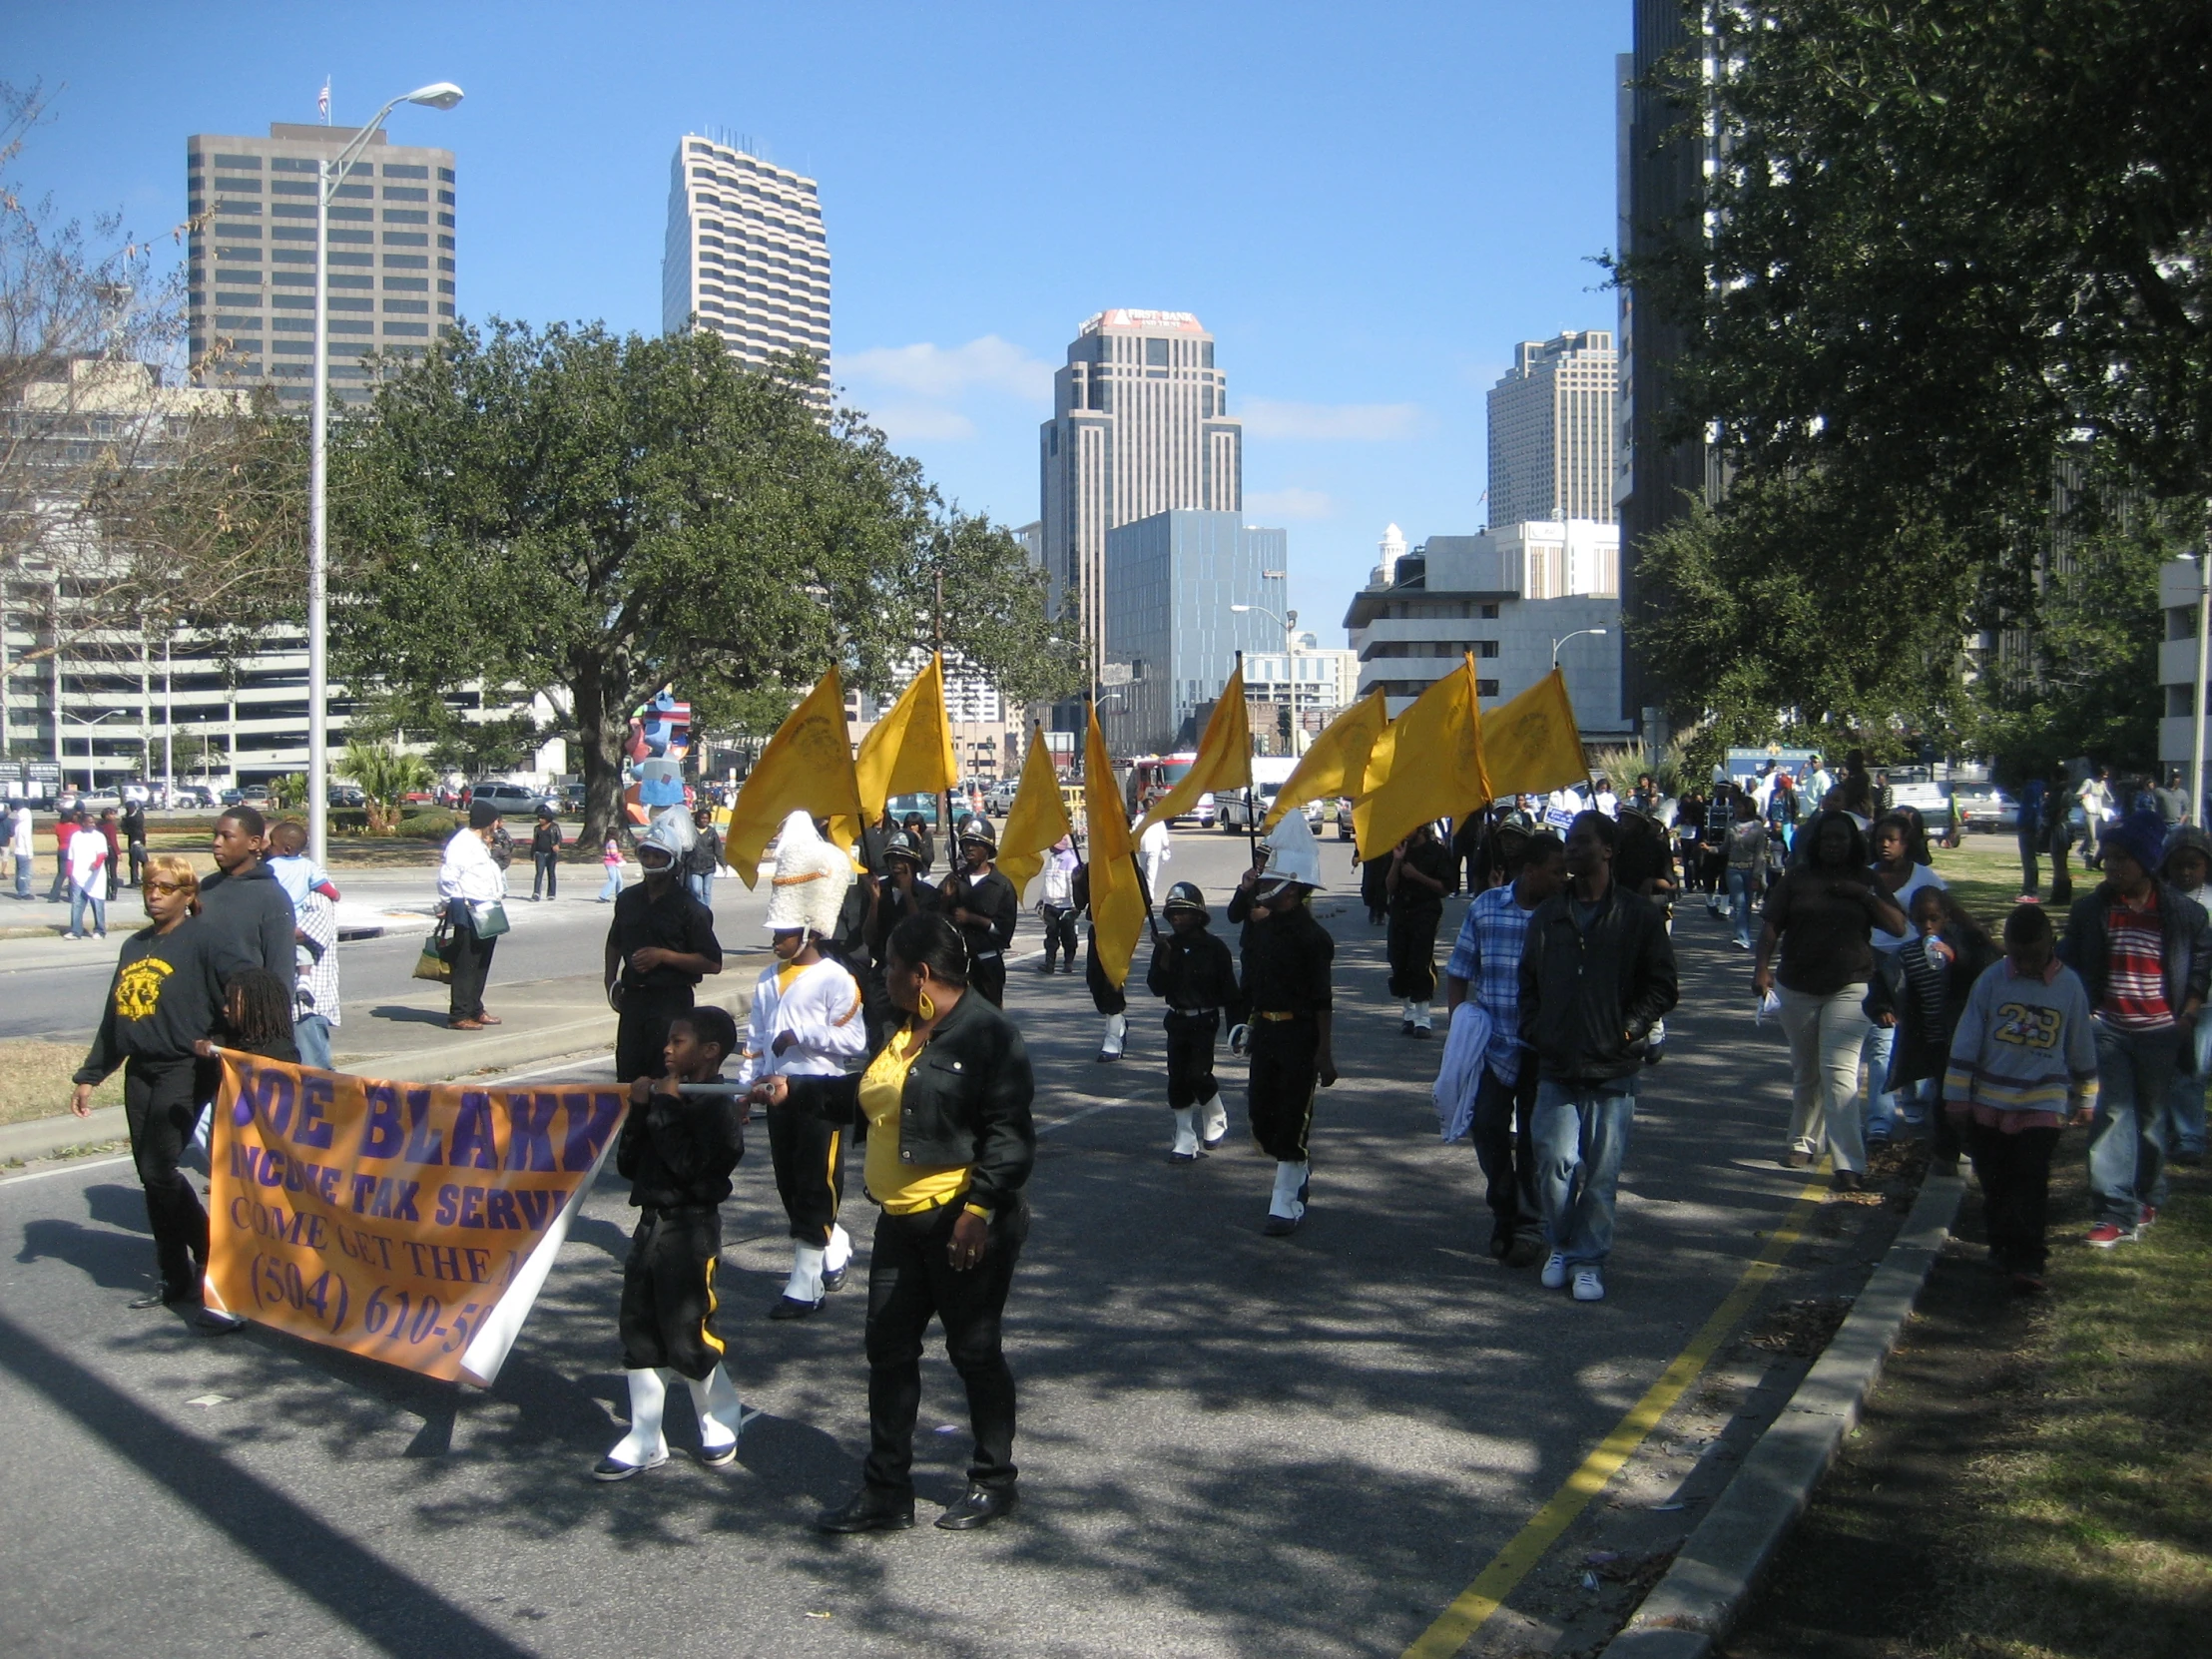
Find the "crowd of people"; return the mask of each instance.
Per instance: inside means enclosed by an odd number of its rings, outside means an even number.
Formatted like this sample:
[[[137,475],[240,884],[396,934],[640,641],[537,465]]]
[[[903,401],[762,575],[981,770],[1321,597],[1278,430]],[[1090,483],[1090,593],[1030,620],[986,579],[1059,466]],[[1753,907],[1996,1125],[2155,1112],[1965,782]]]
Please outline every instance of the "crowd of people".
[[[1482,1171],[1492,1254],[1580,1303],[1602,1301],[1640,1078],[1662,1057],[1677,993],[1676,908],[1697,893],[1751,961],[1753,992],[1789,1044],[1793,1110],[1776,1161],[1800,1170],[1826,1158],[1839,1191],[1862,1185],[1873,1145],[1922,1134],[1940,1173],[1970,1160],[1984,1195],[1991,1258],[2023,1293],[2044,1288],[2049,1165],[2065,1125],[2088,1124],[2093,1247],[2117,1246],[2157,1220],[2169,1159],[2202,1159],[2206,1062],[2199,1017],[2212,975],[2212,838],[2145,802],[2099,824],[2092,856],[2103,880],[2071,905],[2062,939],[2031,893],[1992,936],[1949,895],[1919,814],[1886,811],[1856,756],[1843,773],[1724,781],[1665,806],[1651,780],[1502,803],[1457,826],[1422,826],[1361,871],[1404,1037],[1431,1037],[1439,977],[1447,1031],[1435,1096]],[[966,1493],[937,1524],[985,1526],[1016,1504],[1015,1392],[999,1332],[1028,1221],[1034,1081],[1019,1030],[1000,1010],[1022,901],[979,815],[953,831],[954,867],[937,881],[929,826],[883,820],[848,855],[800,813],[778,834],[767,924],[774,959],[755,985],[746,1029],[696,994],[725,964],[700,863],[719,854],[710,818],[671,808],[638,840],[639,883],[616,886],[604,954],[619,1079],[632,1093],[616,1159],[638,1213],[619,1317],[632,1419],[594,1474],[623,1480],[666,1459],[665,1394],[678,1375],[693,1394],[704,1461],[729,1462],[745,1417],[718,1328],[719,1213],[756,1110],[763,1116],[793,1259],[770,1319],[808,1319],[846,1281],[854,1248],[841,1216],[852,1142],[876,1213],[865,1332],[871,1442],[859,1492],[820,1521],[832,1532],[913,1525],[911,1458],[922,1336],[933,1318],[967,1390],[975,1438]],[[161,1279],[143,1305],[198,1302],[209,1229],[179,1160],[214,1089],[209,1056],[217,1043],[326,1067],[338,1010],[332,880],[303,854],[300,829],[237,807],[216,822],[211,877],[168,855],[143,861],[148,925],[127,942],[71,1107],[118,1066]],[[1275,1174],[1262,1231],[1295,1234],[1312,1204],[1311,1134],[1318,1091],[1335,1083],[1334,938],[1313,910],[1322,857],[1304,816],[1287,815],[1230,896],[1221,937],[1202,889],[1179,880],[1160,891],[1143,989],[1163,1003],[1167,1160],[1187,1165],[1224,1142],[1231,1122],[1217,1069],[1221,1039],[1248,1061],[1247,1122]],[[445,846],[438,878],[455,1028],[494,1026],[482,994],[504,918],[509,841],[496,807],[480,802]],[[1082,851],[1071,838],[1046,853],[1037,896],[1044,973],[1072,973],[1079,930],[1106,1063],[1126,1053],[1130,991],[1103,972]],[[533,833],[534,890],[554,897],[559,839]],[[1446,896],[1472,894],[1439,976],[1436,943]]]

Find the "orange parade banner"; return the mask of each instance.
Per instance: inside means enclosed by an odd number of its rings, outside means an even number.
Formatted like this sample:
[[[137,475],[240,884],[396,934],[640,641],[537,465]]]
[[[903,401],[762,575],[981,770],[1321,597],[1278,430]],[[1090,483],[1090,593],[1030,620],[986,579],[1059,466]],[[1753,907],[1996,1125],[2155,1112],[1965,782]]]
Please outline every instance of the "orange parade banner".
[[[210,1244],[205,1303],[295,1336],[439,1379],[490,1386],[622,1123],[628,1098],[618,1086],[578,1084],[511,1088],[394,1082],[329,1072],[225,1051],[211,1153]]]

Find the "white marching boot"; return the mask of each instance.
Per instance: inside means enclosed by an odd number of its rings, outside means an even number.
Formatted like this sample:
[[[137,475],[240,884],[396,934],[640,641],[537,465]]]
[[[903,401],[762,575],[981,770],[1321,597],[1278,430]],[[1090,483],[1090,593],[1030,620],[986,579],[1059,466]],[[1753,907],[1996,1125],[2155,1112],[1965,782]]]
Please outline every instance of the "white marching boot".
[[[631,1424],[628,1432],[592,1470],[594,1477],[603,1481],[618,1481],[667,1462],[668,1452],[662,1425],[666,1391],[665,1381],[660,1371],[648,1369],[628,1371]]]
[[[1219,1147],[1226,1137],[1229,1124],[1228,1114],[1218,1092],[1198,1104],[1201,1144],[1209,1152]]]
[[[699,1428],[702,1462],[711,1467],[722,1467],[734,1461],[745,1415],[740,1394],[722,1365],[718,1365],[706,1380],[686,1380],[694,1402]]]
[[[1426,1036],[1432,1032],[1433,1025],[1432,1006],[1428,1001],[1418,1001],[1411,1004],[1413,1010],[1412,1023],[1416,1032]]]
[[[1195,1123],[1196,1111],[1191,1108],[1175,1109],[1173,1113],[1175,1130],[1170,1159],[1175,1162],[1190,1162],[1198,1159],[1199,1147]]]
[[[1116,1014],[1108,1017],[1105,1035],[1097,1059],[1101,1061],[1117,1061],[1122,1057],[1127,1024],[1126,1014]]]
[[[795,1244],[792,1273],[780,1298],[770,1311],[771,1319],[792,1319],[803,1318],[819,1310],[826,1296],[824,1281],[827,1252],[825,1247]]]
[[[833,1223],[825,1255],[823,1281],[825,1292],[836,1292],[843,1289],[852,1253],[852,1242],[849,1234],[839,1225]]]
[[[1269,1236],[1286,1236],[1296,1231],[1306,1212],[1310,1180],[1310,1162],[1279,1161],[1269,1215],[1262,1231]]]

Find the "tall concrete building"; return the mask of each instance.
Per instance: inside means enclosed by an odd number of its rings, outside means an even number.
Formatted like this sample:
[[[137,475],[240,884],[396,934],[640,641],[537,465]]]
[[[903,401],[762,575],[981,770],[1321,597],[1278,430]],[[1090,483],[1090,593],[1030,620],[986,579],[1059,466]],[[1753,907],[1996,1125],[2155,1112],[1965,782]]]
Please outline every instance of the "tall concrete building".
[[[1242,425],[1227,412],[1226,375],[1215,366],[1215,341],[1191,312],[1111,308],[1086,319],[1055,378],[1055,411],[1039,432],[1044,559],[1055,613],[1074,602],[1094,681],[1107,659],[1107,535],[1122,525],[1167,512],[1189,510],[1236,515],[1242,512]]]
[[[1284,529],[1249,527],[1236,512],[1171,509],[1116,527],[1106,535],[1104,645],[1107,658],[1130,665],[1132,678],[1100,711],[1101,728],[1118,755],[1169,751],[1196,741],[1197,715],[1217,700],[1235,667],[1238,653],[1284,652],[1284,631],[1262,608],[1282,616],[1286,608],[1287,533]]]
[[[663,269],[663,328],[671,333],[696,324],[721,335],[732,354],[753,368],[793,352],[808,351],[824,364],[824,395],[830,344],[830,265],[816,181],[714,139],[689,133],[682,138],[673,162]]]
[[[188,329],[194,376],[205,385],[273,381],[281,400],[303,405],[311,395],[318,169],[358,136],[358,128],[273,123],[266,138],[201,134],[187,139],[188,213],[196,223],[188,248]],[[394,356],[419,356],[456,316],[456,181],[454,153],[440,148],[393,145],[379,128],[340,183],[327,214],[329,375],[332,397],[363,399],[371,372],[360,359],[371,350]]]
[[[1583,519],[1610,522],[1614,519],[1614,454],[1618,365],[1611,332],[1572,329],[1545,341],[1523,341],[1516,346],[1513,365],[1488,393],[1488,523],[1500,526],[1523,522]]]

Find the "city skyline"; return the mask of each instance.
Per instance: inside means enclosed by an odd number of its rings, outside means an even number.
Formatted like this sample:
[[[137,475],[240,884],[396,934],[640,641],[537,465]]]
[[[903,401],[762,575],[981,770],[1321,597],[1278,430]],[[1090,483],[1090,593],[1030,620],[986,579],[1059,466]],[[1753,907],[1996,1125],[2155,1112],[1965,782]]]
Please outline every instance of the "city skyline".
[[[385,96],[439,77],[465,86],[469,101],[450,115],[395,111],[391,140],[451,148],[468,180],[469,246],[458,282],[462,318],[603,319],[617,330],[659,331],[671,148],[680,133],[738,129],[764,159],[818,180],[838,259],[832,366],[839,386],[960,506],[1017,526],[1038,517],[1035,438],[1069,326],[1104,305],[1186,309],[1206,318],[1239,380],[1248,516],[1293,531],[1292,603],[1311,617],[1333,616],[1366,575],[1382,525],[1398,521],[1412,542],[1483,523],[1484,396],[1512,339],[1608,323],[1614,303],[1592,259],[1613,245],[1614,54],[1629,44],[1628,7],[1571,0],[1539,8],[1410,7],[1378,21],[1313,6],[1192,13],[1138,5],[1104,36],[1083,19],[971,4],[920,16],[839,17],[741,7],[742,61],[664,50],[695,12],[645,4],[617,21],[577,6],[434,8],[393,0],[372,37],[264,5],[231,9],[259,44],[247,65],[186,15],[149,12],[121,32],[71,7],[18,18],[12,74],[57,95],[17,172],[68,216],[114,211],[178,262],[165,235],[186,213],[176,142],[190,132],[263,131],[270,120],[311,121],[326,76],[336,123],[357,122]],[[1033,101],[1009,92],[1046,84],[1075,60],[1124,82],[1112,145],[1040,143]],[[1163,55],[1146,44],[1171,24],[1181,48]],[[1514,226],[1509,257],[1493,235]]]
[[[672,164],[662,282],[662,331],[675,333],[692,321],[721,335],[732,354],[753,368],[799,350],[827,359],[831,343],[830,260],[817,181],[757,157],[740,147],[696,133],[683,135]]]

